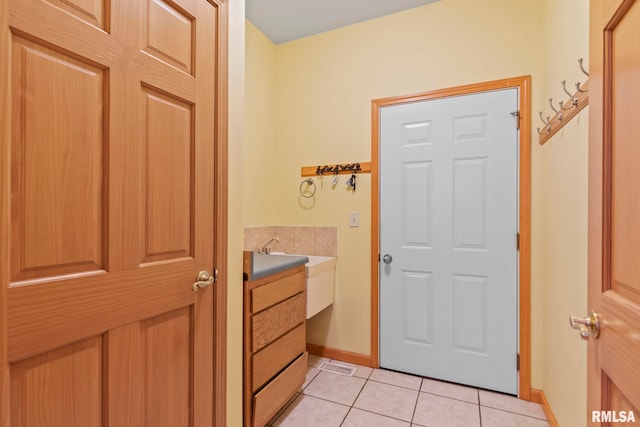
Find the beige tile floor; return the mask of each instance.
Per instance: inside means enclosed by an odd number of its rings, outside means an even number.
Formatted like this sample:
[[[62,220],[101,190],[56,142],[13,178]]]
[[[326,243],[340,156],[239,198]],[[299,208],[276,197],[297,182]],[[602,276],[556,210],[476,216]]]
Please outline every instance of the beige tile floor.
[[[511,396],[381,369],[376,369],[335,361],[340,364],[357,367],[353,377],[321,371],[317,368],[328,359],[310,355],[306,381],[300,391],[270,423],[271,427],[549,427],[540,404],[523,401]]]

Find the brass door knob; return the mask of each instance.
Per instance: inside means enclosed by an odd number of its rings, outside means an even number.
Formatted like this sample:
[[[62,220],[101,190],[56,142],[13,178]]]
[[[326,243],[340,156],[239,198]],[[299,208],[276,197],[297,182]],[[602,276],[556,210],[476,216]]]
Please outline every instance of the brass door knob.
[[[208,271],[204,270],[199,272],[196,281],[192,287],[193,291],[197,291],[201,288],[205,288],[214,283],[216,279],[217,275],[217,269],[214,269],[214,273],[212,276]]]
[[[583,340],[587,340],[592,336],[595,340],[599,337],[601,325],[601,316],[597,313],[590,309],[587,318],[579,318],[574,316],[570,316],[569,321],[570,325],[572,328],[580,331],[580,335]]]

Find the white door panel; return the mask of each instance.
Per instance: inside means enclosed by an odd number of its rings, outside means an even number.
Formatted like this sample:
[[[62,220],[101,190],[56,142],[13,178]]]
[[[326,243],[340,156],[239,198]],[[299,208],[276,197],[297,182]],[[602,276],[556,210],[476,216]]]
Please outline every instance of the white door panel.
[[[517,260],[516,237],[517,228],[518,144],[516,124],[511,114],[518,106],[517,88],[390,106],[381,109],[380,186],[380,252],[394,256],[390,264],[380,263],[380,360],[383,367],[515,394],[517,390]]]

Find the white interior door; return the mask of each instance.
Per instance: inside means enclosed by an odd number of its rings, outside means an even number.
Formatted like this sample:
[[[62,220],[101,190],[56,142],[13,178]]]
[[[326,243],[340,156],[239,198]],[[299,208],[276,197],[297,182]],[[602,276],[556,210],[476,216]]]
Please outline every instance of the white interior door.
[[[380,362],[382,367],[514,394],[517,394],[517,300],[518,130],[512,113],[518,109],[518,89],[512,88],[385,107],[381,109],[380,142],[380,291]]]

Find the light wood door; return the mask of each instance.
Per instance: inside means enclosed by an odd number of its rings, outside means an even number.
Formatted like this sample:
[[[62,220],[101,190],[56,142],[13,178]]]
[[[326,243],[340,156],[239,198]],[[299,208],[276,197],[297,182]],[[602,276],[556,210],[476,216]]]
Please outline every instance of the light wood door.
[[[6,322],[1,323],[7,340],[0,357],[11,381],[1,401],[11,409],[1,419],[13,427],[56,427],[127,426],[172,427],[213,425],[214,327],[213,287],[192,291],[198,271],[214,269],[214,156],[216,140],[216,54],[218,47],[219,3],[202,0],[10,0],[1,6],[3,17],[3,64],[9,64],[0,75],[12,92],[4,100],[2,114],[9,116],[10,138],[2,141],[0,191],[3,212],[0,278]]]
[[[591,0],[590,57],[589,240],[589,307],[603,316],[600,339],[588,339],[588,418],[590,425],[610,425],[602,421],[607,416],[610,420],[630,418],[628,411],[633,411],[636,423],[640,423],[640,193],[640,124],[637,119],[640,107],[640,49],[638,29],[640,25],[640,0]],[[598,411],[618,411],[604,415]],[[622,422],[611,425],[631,425]]]

